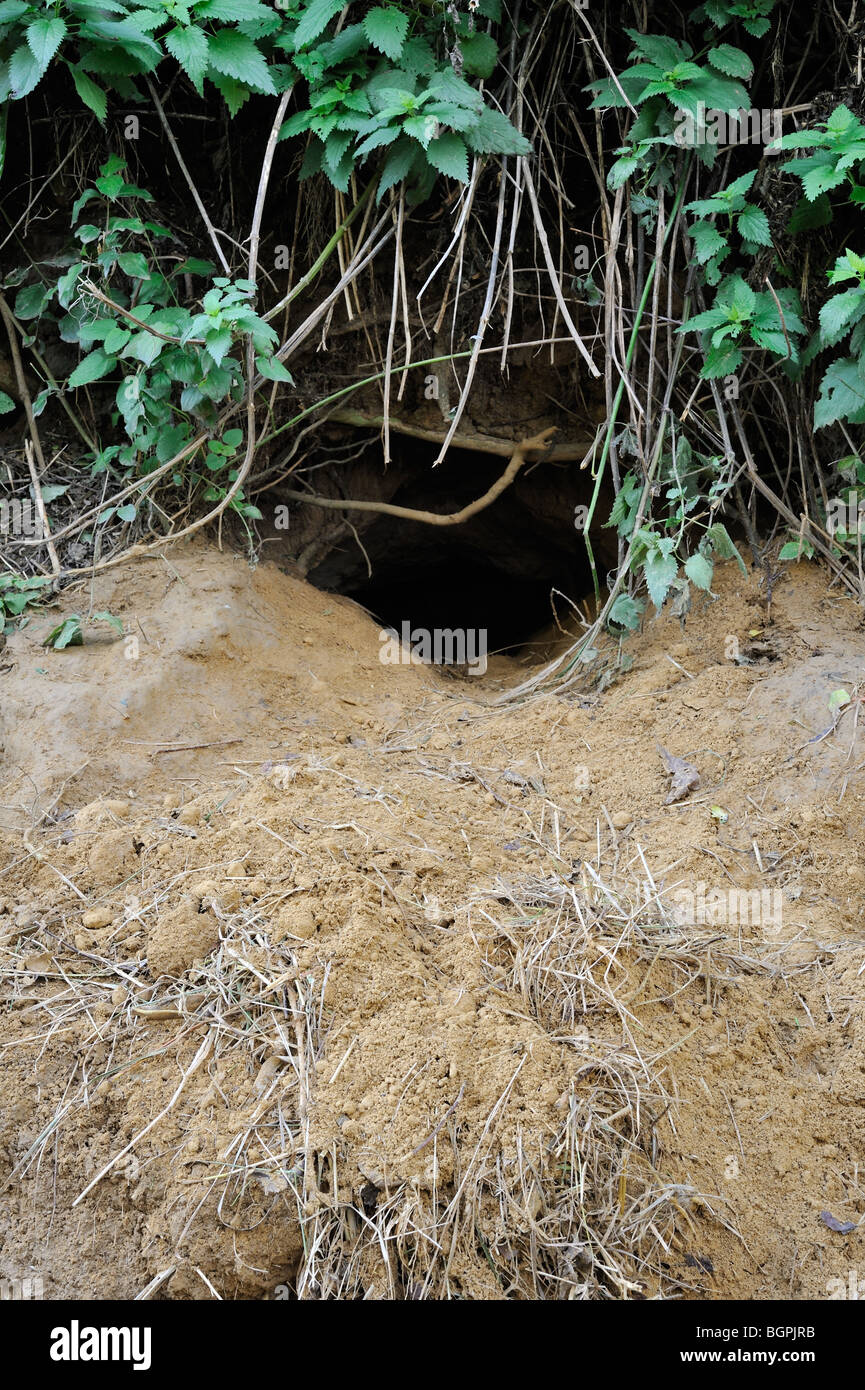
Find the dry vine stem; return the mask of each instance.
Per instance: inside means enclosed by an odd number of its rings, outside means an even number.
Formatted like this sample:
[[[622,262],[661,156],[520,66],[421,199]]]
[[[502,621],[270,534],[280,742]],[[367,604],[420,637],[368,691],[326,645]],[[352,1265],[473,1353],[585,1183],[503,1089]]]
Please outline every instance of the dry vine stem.
[[[169,124],[155,87],[148,76],[146,83],[158,116],[177,162],[200,214],[223,270],[227,276],[231,276],[230,266],[222,250],[216,230],[211,221],[180,151],[179,147]]]
[[[529,453],[543,450],[557,427],[550,427],[537,435],[516,445],[508,466],[500,477],[484,495],[468,504],[458,512],[447,514],[439,514],[424,510],[417,510],[383,502],[336,499],[310,495],[294,489],[284,489],[282,494],[292,499],[335,510],[357,510],[384,514],[437,526],[445,526],[461,524],[487,507],[500,496],[513,481],[524,464]]]
[[[25,443],[25,457],[31,477],[35,501],[39,516],[47,550],[49,554],[53,572],[57,576],[60,572],[61,568],[55,545],[52,540],[34,456],[34,447],[29,439]]]
[[[32,405],[32,401],[23,368],[16,332],[15,321],[4,295],[0,292],[0,312],[6,329],[17,387],[25,410],[28,428],[39,465],[40,471],[44,473],[46,465]]]

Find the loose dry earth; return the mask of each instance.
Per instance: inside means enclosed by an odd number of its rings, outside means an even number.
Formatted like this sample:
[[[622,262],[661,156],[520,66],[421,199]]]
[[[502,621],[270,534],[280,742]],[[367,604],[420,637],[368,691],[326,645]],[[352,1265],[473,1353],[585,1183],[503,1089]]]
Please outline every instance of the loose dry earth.
[[[381,665],[377,625],[357,607],[278,572],[196,545],[110,574],[65,600],[63,611],[111,608],[128,634],[53,653],[39,644],[58,614],[36,618],[0,652],[0,1052],[0,1277],[41,1276],[47,1297],[264,1298],[827,1298],[865,1264],[865,805],[859,681],[865,682],[862,612],[803,564],[778,584],[768,607],[759,579],[730,566],[685,624],[662,616],[634,646],[634,667],[603,692],[484,708],[527,667],[497,658],[484,680],[449,681],[426,667]],[[673,804],[658,744],[697,765],[701,785]],[[682,891],[719,895],[716,920],[684,920]],[[833,713],[829,696],[842,686],[854,699]]]

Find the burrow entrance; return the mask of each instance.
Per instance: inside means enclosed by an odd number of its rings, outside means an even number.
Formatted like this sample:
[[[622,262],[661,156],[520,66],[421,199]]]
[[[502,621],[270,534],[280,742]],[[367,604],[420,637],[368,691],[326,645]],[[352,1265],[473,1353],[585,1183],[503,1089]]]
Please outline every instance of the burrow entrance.
[[[558,617],[564,622],[571,612],[567,599],[577,602],[593,590],[584,540],[575,525],[575,507],[587,503],[590,478],[573,464],[543,461],[527,466],[513,485],[483,511],[460,525],[438,527],[383,515],[349,513],[356,536],[348,528],[327,555],[308,571],[308,580],[322,589],[346,595],[366,607],[383,626],[400,631],[404,622],[423,630],[485,630],[488,653],[514,654]],[[412,441],[384,474],[386,500],[408,508],[453,513],[484,493],[501,474],[507,460],[456,449],[433,471],[434,447]],[[601,573],[616,561],[614,533],[597,529],[592,539]],[[343,496],[370,496],[370,474],[365,474],[366,492],[359,491],[361,481],[344,472],[337,481]],[[602,521],[610,514],[602,499],[597,514]]]

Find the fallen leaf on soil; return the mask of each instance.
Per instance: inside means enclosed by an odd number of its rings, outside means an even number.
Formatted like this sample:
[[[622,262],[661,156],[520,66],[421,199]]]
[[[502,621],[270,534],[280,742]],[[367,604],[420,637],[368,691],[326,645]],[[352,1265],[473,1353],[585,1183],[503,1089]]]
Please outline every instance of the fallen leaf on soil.
[[[49,954],[45,953],[28,957],[24,962],[24,968],[28,971],[35,974],[45,974],[51,971],[55,967],[53,959]]]
[[[697,788],[700,783],[700,775],[696,767],[683,759],[670,754],[661,745],[657,745],[659,753],[672,780],[670,790],[665,800],[665,804],[670,804],[682,799],[692,790]]]
[[[843,1222],[827,1211],[822,1211],[820,1214],[821,1219],[827,1227],[836,1232],[842,1234],[846,1234],[856,1229],[857,1223],[851,1221]]]

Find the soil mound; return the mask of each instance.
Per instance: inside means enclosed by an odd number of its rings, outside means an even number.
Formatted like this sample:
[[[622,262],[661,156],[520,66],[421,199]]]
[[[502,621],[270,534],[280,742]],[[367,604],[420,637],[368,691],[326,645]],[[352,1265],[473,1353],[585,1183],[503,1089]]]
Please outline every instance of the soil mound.
[[[728,566],[686,625],[662,615],[634,645],[634,667],[603,692],[490,708],[481,702],[526,674],[514,660],[494,659],[484,680],[449,681],[427,666],[381,664],[378,625],[354,603],[197,544],[113,574],[63,601],[121,616],[126,635],[53,653],[39,643],[58,617],[34,619],[0,655],[3,799],[0,841],[0,1184],[4,1185],[1,1276],[42,1278],[46,1297],[437,1298],[828,1297],[863,1257],[861,1159],[865,1137],[865,961],[861,704],[865,643],[861,613],[803,564],[763,602],[759,580]],[[695,767],[700,782],[675,801],[662,749]]]

